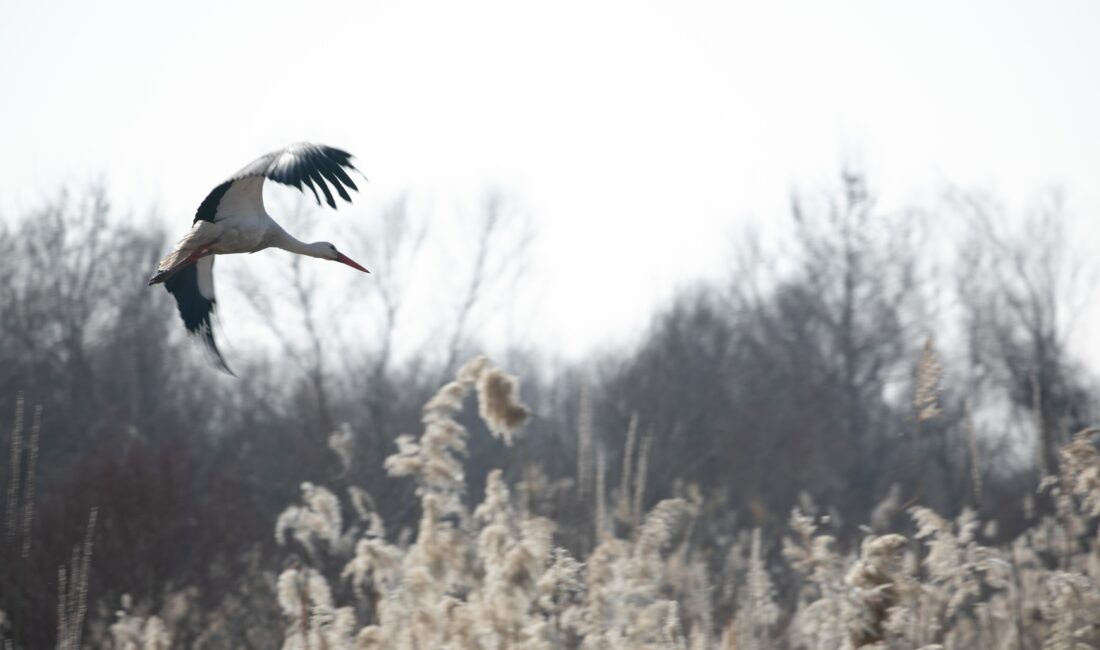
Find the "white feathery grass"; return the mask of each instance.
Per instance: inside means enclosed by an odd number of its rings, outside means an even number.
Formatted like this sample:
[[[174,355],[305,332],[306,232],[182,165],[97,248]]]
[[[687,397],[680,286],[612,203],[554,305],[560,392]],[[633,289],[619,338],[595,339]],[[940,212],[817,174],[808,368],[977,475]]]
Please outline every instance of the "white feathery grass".
[[[342,423],[338,429],[330,434],[328,440],[328,446],[336,455],[340,461],[343,472],[349,471],[354,457],[355,445],[355,440],[353,432],[348,423]]]
[[[633,413],[631,417],[627,431],[621,466],[620,486],[617,493],[615,509],[615,516],[620,522],[633,525],[631,492],[634,464],[635,449],[637,437],[639,420],[637,413]]]
[[[768,564],[770,541],[761,527],[726,540],[727,564],[715,577],[713,555],[693,543],[693,529],[705,504],[698,488],[676,489],[690,498],[665,499],[643,514],[646,462],[655,436],[628,434],[625,474],[614,496],[617,520],[628,501],[629,538],[618,537],[603,504],[606,473],[583,407],[579,471],[588,473],[568,494],[596,496],[597,544],[586,557],[575,557],[556,543],[554,521],[536,516],[534,504],[556,485],[533,467],[514,490],[499,468],[488,473],[482,503],[468,504],[463,463],[468,433],[455,419],[468,396],[495,367],[483,357],[465,366],[425,407],[420,437],[403,436],[385,465],[391,476],[408,476],[415,482],[421,517],[412,540],[392,543],[369,495],[353,487],[346,492],[355,524],[345,531],[339,499],[321,486],[304,484],[301,502],[285,510],[275,528],[278,539],[296,538],[308,549],[308,558],[279,575],[277,594],[287,621],[285,648],[595,649],[624,650],[668,648],[699,650],[789,648],[811,650],[920,648],[930,650],[1100,647],[1095,611],[1100,611],[1100,539],[1088,534],[1098,515],[1100,462],[1091,431],[1081,432],[1062,452],[1061,474],[1044,482],[1057,507],[1056,515],[1045,517],[1009,544],[993,548],[979,543],[980,520],[966,509],[953,522],[923,506],[908,509],[916,529],[911,537],[889,532],[901,500],[892,487],[858,553],[842,557],[832,536],[820,531],[834,519],[792,512],[783,546],[786,568]],[[795,576],[793,610],[781,612],[773,575]],[[355,606],[338,607],[324,573],[335,568]],[[825,511],[803,497],[806,512]]]
[[[283,650],[305,650],[313,648],[350,648],[354,626],[354,616],[349,608],[334,608],[330,587],[323,575],[311,568],[289,568],[280,575],[278,581],[279,603],[288,622]]]
[[[888,620],[895,614],[894,610],[900,605],[902,594],[902,552],[908,541],[903,536],[894,534],[879,536],[870,536],[864,540],[859,559],[848,572],[844,582],[852,589],[851,600],[852,606],[848,618],[849,640],[854,648],[868,648],[888,641]]]
[[[342,537],[343,521],[339,501],[335,495],[324,487],[305,482],[301,486],[302,505],[291,505],[278,516],[275,529],[275,539],[280,545],[284,545],[289,534],[312,554],[317,552],[317,542],[322,540],[334,548],[347,543]]]
[[[480,415],[492,434],[500,438],[508,445],[512,445],[514,435],[529,418],[528,408],[518,398],[518,379],[494,367],[489,367],[482,372],[476,384],[479,401],[479,409]]]
[[[426,412],[440,410],[448,410],[457,412],[462,409],[463,401],[469,392],[469,384],[464,383],[457,381],[452,381],[441,388],[429,401],[422,409]]]
[[[783,554],[792,568],[806,576],[808,583],[799,595],[799,605],[792,624],[792,638],[803,646],[817,650],[825,650],[841,647],[846,639],[844,620],[845,597],[847,588],[843,580],[843,560],[833,549],[835,540],[832,536],[818,533],[814,520],[795,509],[789,521],[789,526],[792,536],[784,540]]]
[[[596,461],[594,523],[595,536],[598,538],[609,532],[610,522],[607,514],[606,463],[606,455],[602,447],[597,450]]]
[[[122,596],[121,609],[116,612],[117,619],[109,628],[114,650],[169,650],[172,646],[172,636],[161,618],[155,615],[144,617],[131,613],[132,601],[128,593]]]
[[[914,413],[918,422],[928,421],[939,417],[942,413],[939,403],[943,373],[943,367],[934,348],[933,340],[930,336],[924,345],[916,371],[913,404]]]
[[[766,645],[770,630],[778,620],[779,609],[775,602],[775,591],[764,563],[761,532],[761,528],[754,528],[752,535],[749,563],[743,600],[739,609],[739,640],[738,647],[758,650]]]
[[[356,545],[355,556],[347,563],[340,577],[350,578],[355,586],[362,590],[373,589],[384,590],[396,584],[400,574],[402,551],[378,538],[362,538]]]
[[[1062,471],[1064,490],[1079,499],[1084,514],[1090,517],[1100,516],[1100,453],[1093,442],[1100,433],[1100,429],[1090,428],[1076,433],[1071,442],[1061,449]]]
[[[641,519],[644,505],[649,456],[653,442],[653,434],[651,432],[643,438],[640,450],[637,457],[637,465],[635,473],[635,480],[632,507],[632,526],[637,527]]]
[[[57,650],[79,650],[82,646],[84,626],[88,603],[88,574],[91,564],[94,534],[98,513],[98,508],[91,508],[85,530],[83,545],[73,548],[70,565],[59,567],[58,585],[57,628]]]

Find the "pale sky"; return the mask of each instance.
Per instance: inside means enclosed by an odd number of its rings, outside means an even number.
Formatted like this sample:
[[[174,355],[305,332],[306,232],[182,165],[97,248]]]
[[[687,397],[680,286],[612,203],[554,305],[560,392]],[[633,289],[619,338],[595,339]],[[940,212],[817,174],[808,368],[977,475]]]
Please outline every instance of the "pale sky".
[[[33,2],[5,0],[0,27],[0,210],[8,214],[39,204],[64,182],[74,185],[105,178],[115,205],[138,213],[154,206],[173,232],[186,230],[199,202],[222,178],[264,152],[304,139],[351,150],[370,180],[357,207],[319,220],[376,219],[378,207],[403,189],[447,200],[492,186],[509,188],[531,213],[537,233],[531,260],[534,294],[528,304],[527,335],[570,357],[637,332],[650,310],[677,286],[727,269],[731,233],[741,224],[783,218],[791,187],[824,188],[846,158],[860,160],[889,204],[928,199],[946,182],[989,190],[1015,205],[1052,183],[1068,189],[1071,209],[1085,224],[1100,216],[1100,2],[1051,2],[790,2],[614,1],[200,2]]]

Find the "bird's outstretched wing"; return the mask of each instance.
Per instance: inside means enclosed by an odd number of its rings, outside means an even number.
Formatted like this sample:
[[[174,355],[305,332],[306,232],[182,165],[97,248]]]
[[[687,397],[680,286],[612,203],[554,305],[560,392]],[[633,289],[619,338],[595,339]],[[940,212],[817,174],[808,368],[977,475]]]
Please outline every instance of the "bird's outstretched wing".
[[[220,352],[215,341],[212,319],[216,303],[214,295],[213,274],[214,256],[207,256],[180,270],[164,282],[166,288],[175,298],[180,314],[189,333],[200,336],[216,366],[228,374],[233,375]]]
[[[351,162],[351,154],[336,148],[308,143],[298,143],[262,156],[240,170],[212,191],[204,200],[196,213],[195,220],[216,222],[230,216],[251,216],[264,213],[262,189],[265,178],[293,187],[303,192],[309,188],[320,206],[322,193],[329,206],[337,208],[332,189],[343,199],[350,202],[351,197],[347,189],[359,191],[348,172],[357,170]]]

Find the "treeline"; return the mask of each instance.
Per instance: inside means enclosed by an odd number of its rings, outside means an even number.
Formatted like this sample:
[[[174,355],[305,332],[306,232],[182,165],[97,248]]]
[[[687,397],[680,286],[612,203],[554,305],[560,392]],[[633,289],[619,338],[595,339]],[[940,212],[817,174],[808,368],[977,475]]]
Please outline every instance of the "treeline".
[[[276,604],[241,593],[237,577],[260,566],[276,572],[286,556],[272,535],[272,524],[306,481],[367,490],[394,539],[416,524],[419,513],[412,486],[388,478],[382,465],[399,435],[419,431],[422,406],[462,363],[489,345],[501,366],[523,378],[522,397],[534,414],[517,446],[507,448],[470,415],[466,477],[472,499],[479,502],[489,470],[502,466],[506,481],[543,486],[539,504],[559,525],[557,540],[583,556],[595,543],[602,508],[617,503],[641,513],[662,498],[696,490],[705,496],[698,542],[718,548],[745,527],[781,528],[794,505],[811,501],[828,512],[844,543],[864,521],[884,527],[904,521],[904,508],[919,503],[950,517],[968,505],[1009,535],[1030,523],[1045,504],[1029,504],[1038,477],[1056,470],[1058,449],[1094,417],[1091,376],[1071,356],[1069,336],[1077,308],[1087,299],[1087,268],[1075,251],[1058,195],[1046,195],[1025,215],[1009,214],[990,197],[953,191],[932,207],[882,211],[862,174],[844,174],[835,190],[792,196],[788,238],[745,238],[730,248],[735,269],[724,282],[698,284],[661,309],[640,341],[571,366],[555,363],[536,347],[482,340],[517,288],[510,282],[524,267],[528,227],[506,198],[491,193],[472,217],[462,256],[469,264],[434,311],[430,343],[400,354],[395,348],[409,292],[426,279],[406,271],[420,266],[430,231],[407,199],[398,199],[357,235],[380,272],[369,288],[366,332],[338,327],[341,305],[318,299],[310,265],[288,262],[274,298],[248,291],[270,341],[231,361],[245,381],[222,376],[204,364],[182,333],[169,295],[146,287],[147,274],[170,243],[164,232],[115,212],[101,191],[64,195],[38,209],[0,224],[0,412],[23,420],[0,428],[4,448],[14,452],[0,470],[7,496],[0,597],[6,636],[22,648],[51,646],[58,630],[59,566],[76,566],[92,509],[96,512],[88,585],[90,616],[109,619],[124,593],[162,607],[167,596],[188,588],[205,608],[237,601],[240,627],[278,619]]]

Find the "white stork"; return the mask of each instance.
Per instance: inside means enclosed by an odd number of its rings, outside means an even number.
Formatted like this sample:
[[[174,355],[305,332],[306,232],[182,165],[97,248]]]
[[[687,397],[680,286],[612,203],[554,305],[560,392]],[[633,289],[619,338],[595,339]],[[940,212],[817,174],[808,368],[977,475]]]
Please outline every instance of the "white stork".
[[[265,178],[303,190],[307,186],[320,204],[319,188],[329,206],[337,208],[329,183],[346,202],[352,200],[344,186],[359,191],[345,169],[358,172],[350,161],[351,154],[335,148],[307,143],[297,143],[258,158],[212,190],[199,206],[191,229],[159,264],[149,284],[163,283],[176,301],[187,331],[201,337],[220,369],[232,375],[215,342],[211,318],[215,307],[213,264],[215,255],[250,253],[273,247],[304,255],[340,262],[363,272],[369,271],[341,253],[329,242],[304,243],[286,232],[265,210],[262,194]]]

